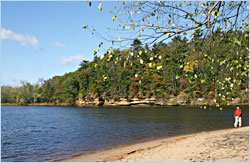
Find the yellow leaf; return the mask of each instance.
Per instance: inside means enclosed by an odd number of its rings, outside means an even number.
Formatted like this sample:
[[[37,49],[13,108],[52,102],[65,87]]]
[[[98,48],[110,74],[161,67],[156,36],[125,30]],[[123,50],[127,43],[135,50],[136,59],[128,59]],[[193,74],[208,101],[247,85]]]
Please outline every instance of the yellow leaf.
[[[147,28],[143,26],[142,27],[141,31],[144,32],[144,30]]]
[[[175,27],[175,24],[172,24],[173,27]]]
[[[131,17],[133,17],[133,12],[131,10],[130,13]]]
[[[113,16],[112,19],[112,21],[115,21],[116,20],[116,16]]]
[[[163,69],[162,68],[162,64],[161,66],[157,66],[157,70]]]
[[[110,61],[112,57],[112,55],[109,55],[108,61]]]
[[[119,35],[118,40],[121,40],[121,36],[120,37]]]
[[[100,11],[102,11],[101,2],[98,7]]]

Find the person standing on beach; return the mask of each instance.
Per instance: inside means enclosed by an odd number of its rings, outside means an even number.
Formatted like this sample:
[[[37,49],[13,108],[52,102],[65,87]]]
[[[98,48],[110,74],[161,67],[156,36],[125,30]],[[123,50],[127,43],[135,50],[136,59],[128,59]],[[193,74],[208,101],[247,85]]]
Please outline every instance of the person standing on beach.
[[[234,113],[235,117],[235,121],[234,126],[236,128],[239,122],[239,127],[241,127],[242,121],[241,119],[242,115],[241,110],[238,106],[235,111],[235,115]]]

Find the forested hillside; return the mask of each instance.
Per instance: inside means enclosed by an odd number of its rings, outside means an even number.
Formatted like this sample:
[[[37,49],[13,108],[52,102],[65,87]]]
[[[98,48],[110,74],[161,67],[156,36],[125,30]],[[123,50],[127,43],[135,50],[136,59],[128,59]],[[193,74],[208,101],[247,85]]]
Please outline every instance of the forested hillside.
[[[20,104],[37,103],[66,103],[73,104],[80,99],[84,101],[92,101],[96,99],[119,101],[121,98],[129,100],[133,98],[143,99],[148,98],[154,98],[159,101],[165,101],[173,97],[181,96],[186,104],[190,104],[192,100],[203,98],[204,104],[208,104],[211,99],[217,104],[223,105],[239,97],[241,103],[248,103],[249,55],[248,45],[249,45],[248,31],[226,32],[217,31],[211,36],[203,36],[201,31],[197,30],[193,34],[192,40],[189,40],[185,37],[178,36],[174,38],[168,43],[156,43],[152,47],[142,46],[140,40],[135,40],[129,49],[122,50],[116,49],[111,50],[108,54],[104,54],[99,57],[95,56],[94,60],[90,62],[86,61],[82,61],[78,70],[61,76],[55,76],[51,79],[46,80],[41,84],[36,84],[32,85],[26,82],[20,87],[16,88],[8,86],[2,86],[2,92],[1,97],[2,103],[16,103]],[[176,102],[172,101],[173,105]]]

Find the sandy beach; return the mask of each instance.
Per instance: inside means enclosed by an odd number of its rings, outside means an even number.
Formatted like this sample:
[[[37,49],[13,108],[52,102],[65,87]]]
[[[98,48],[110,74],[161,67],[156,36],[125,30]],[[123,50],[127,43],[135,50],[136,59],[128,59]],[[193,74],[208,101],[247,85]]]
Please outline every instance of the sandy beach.
[[[73,158],[61,160],[56,160],[54,161],[69,162],[249,162],[249,126],[246,127],[227,129],[193,134],[162,139],[121,147],[116,148],[108,150],[87,155],[83,155],[73,157]]]

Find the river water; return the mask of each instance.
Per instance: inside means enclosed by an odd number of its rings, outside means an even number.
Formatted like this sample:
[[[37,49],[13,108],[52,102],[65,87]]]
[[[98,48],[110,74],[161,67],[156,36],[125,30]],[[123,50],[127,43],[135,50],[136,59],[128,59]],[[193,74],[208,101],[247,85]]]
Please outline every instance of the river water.
[[[234,121],[234,107],[229,107],[225,108],[221,111],[218,109],[202,109],[198,107],[177,107],[155,108],[109,108],[105,107],[95,108],[90,108],[46,106],[1,106],[1,158],[2,162],[14,162],[19,161],[23,162],[42,161],[50,161],[63,158],[68,158],[80,154],[86,154],[114,147],[146,141],[161,138],[179,135],[228,128],[232,128]],[[248,107],[241,107],[243,114],[243,126],[249,126],[249,111]]]

